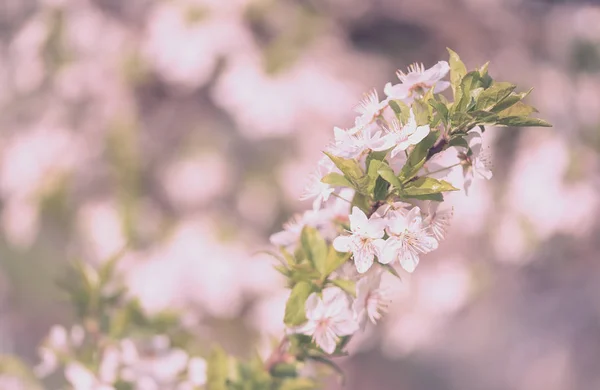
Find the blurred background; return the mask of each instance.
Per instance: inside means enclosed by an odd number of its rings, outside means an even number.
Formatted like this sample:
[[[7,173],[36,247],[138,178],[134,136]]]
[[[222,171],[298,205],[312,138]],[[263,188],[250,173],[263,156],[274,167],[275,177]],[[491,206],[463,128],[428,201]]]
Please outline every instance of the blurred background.
[[[286,291],[268,256],[254,255],[293,213],[310,207],[310,202],[298,202],[307,174],[314,168],[333,126],[347,127],[353,124],[352,108],[367,90],[395,79],[394,72],[416,61],[428,67],[447,58],[446,46],[458,52],[470,69],[489,60],[492,77],[517,83],[521,91],[535,87],[528,100],[554,128],[491,128],[485,133],[494,161],[494,180],[475,183],[471,196],[454,199],[455,217],[448,237],[439,250],[425,257],[415,275],[389,283],[395,298],[386,319],[350,344],[351,357],[340,362],[348,374],[347,389],[411,390],[600,389],[600,127],[600,8],[591,2],[548,0],[447,0],[443,1],[345,0],[1,0],[0,5],[0,353],[15,353],[34,365],[38,360],[35,348],[53,324],[73,322],[72,310],[55,284],[68,261],[79,258],[97,264],[129,244],[121,266],[132,292],[149,311],[177,307],[187,322],[241,356],[281,332]]]

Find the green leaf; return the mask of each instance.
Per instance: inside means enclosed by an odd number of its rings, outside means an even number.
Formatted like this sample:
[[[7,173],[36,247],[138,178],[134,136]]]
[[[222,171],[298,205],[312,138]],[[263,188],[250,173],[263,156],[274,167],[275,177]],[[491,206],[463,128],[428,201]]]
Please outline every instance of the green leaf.
[[[440,101],[439,101],[435,99],[430,99],[428,102],[430,106],[432,106],[440,116],[440,118],[444,124],[448,124],[448,116],[449,112],[447,106]]]
[[[348,187],[352,188],[352,183],[343,175],[335,172],[331,172],[323,177],[321,180],[321,182],[334,186]]]
[[[379,176],[378,171],[379,167],[383,164],[383,162],[379,160],[373,160],[369,162],[368,167],[368,172],[367,174],[371,180],[373,187],[374,185],[374,179],[375,179]]]
[[[210,354],[209,358],[207,360],[207,390],[227,390],[227,385],[226,385],[229,369],[228,357],[224,350],[221,347],[215,346]]]
[[[478,71],[479,71],[482,82],[482,86],[487,89],[493,83],[493,79],[490,77],[488,73],[489,61],[484,64],[484,65],[480,67]]]
[[[20,387],[17,383],[15,387],[19,389],[38,390],[42,389],[41,383],[39,382],[34,373],[27,365],[16,357],[0,354],[0,375],[4,375],[9,378],[14,377],[21,381],[24,387]],[[6,389],[14,387],[7,385]]]
[[[414,114],[415,120],[418,126],[422,126],[430,123],[430,106],[422,100],[418,99],[412,103],[412,109]]]
[[[456,102],[456,90],[459,86],[461,80],[466,73],[466,68],[464,64],[460,59],[459,55],[455,52],[448,48],[449,55],[450,77],[453,94]]]
[[[504,110],[522,100],[533,90],[531,88],[529,91],[521,93],[512,93],[493,107],[491,110],[493,112],[500,112]]]
[[[465,138],[463,138],[462,134],[456,134],[458,135],[452,137],[449,142],[449,146],[452,147],[452,146],[459,147],[469,148],[468,143]]]
[[[385,150],[383,151],[372,151],[367,155],[366,162],[366,166],[369,167],[372,161],[383,161],[387,155],[388,151],[390,150]]]
[[[270,372],[273,377],[281,378],[285,378],[296,377],[298,376],[296,364],[286,363],[278,363],[271,368]]]
[[[509,126],[522,127],[552,127],[551,124],[541,119],[519,116],[510,116],[508,117],[500,118],[497,123],[497,125]]]
[[[397,118],[402,124],[406,124],[410,115],[410,107],[405,103],[399,100],[391,100],[389,103],[390,106],[395,113]]]
[[[289,326],[296,326],[300,325],[306,321],[305,306],[306,301],[312,290],[312,285],[306,281],[301,281],[294,286],[286,304],[284,319],[284,323]]]
[[[401,194],[406,197],[435,194],[444,192],[453,191],[459,190],[453,186],[448,182],[441,180],[436,179],[429,177],[421,177],[417,179],[409,182],[403,189]]]
[[[492,109],[496,105],[506,98],[513,92],[516,87],[516,85],[506,82],[494,82],[490,87],[479,94],[476,105],[474,109],[486,111]]]
[[[538,111],[535,108],[520,101],[513,105],[499,112],[498,115],[502,117],[515,116],[528,116]]]
[[[374,200],[378,201],[386,199],[388,195],[390,184],[380,176],[376,179],[375,184],[375,186],[373,190],[373,194]]]
[[[321,388],[316,382],[311,379],[307,378],[296,378],[294,379],[288,379],[284,380],[279,390],[315,390]]]
[[[459,85],[456,92],[455,101],[453,108],[455,112],[463,112],[467,110],[467,108],[474,100],[471,96],[471,91],[481,86],[481,81],[480,76],[478,71],[471,71],[464,76]]]
[[[356,285],[355,281],[343,279],[334,279],[330,281],[332,283],[354,297],[356,297]]]
[[[439,133],[433,131],[418,144],[415,147],[410,154],[399,175],[399,179],[401,182],[405,182],[413,178],[420,170],[426,161],[429,150],[435,143],[437,140]]]
[[[356,206],[360,209],[365,213],[369,212],[371,206],[370,205],[369,198],[363,194],[356,192],[352,201],[352,206]]]
[[[301,245],[308,259],[316,270],[322,275],[325,274],[327,253],[328,252],[327,243],[316,228],[310,226],[306,226],[302,229],[301,236]]]
[[[326,261],[326,267],[325,271],[324,276],[325,277],[329,276],[332,272],[336,270],[342,265],[349,259],[351,254],[349,252],[347,253],[337,252],[331,245]]]
[[[381,264],[381,265],[385,270],[399,279],[402,280],[401,277],[395,268],[390,264]]]
[[[403,187],[400,181],[392,169],[388,164],[384,163],[382,163],[377,171],[380,176],[394,187],[399,189]]]
[[[280,248],[280,252],[281,252],[283,257],[289,266],[295,265],[297,263],[295,257],[290,253],[283,247]]]
[[[352,185],[359,193],[366,194],[369,183],[369,178],[364,173],[360,166],[359,162],[354,159],[348,159],[335,156],[329,153],[325,152],[325,153],[340,170]]]

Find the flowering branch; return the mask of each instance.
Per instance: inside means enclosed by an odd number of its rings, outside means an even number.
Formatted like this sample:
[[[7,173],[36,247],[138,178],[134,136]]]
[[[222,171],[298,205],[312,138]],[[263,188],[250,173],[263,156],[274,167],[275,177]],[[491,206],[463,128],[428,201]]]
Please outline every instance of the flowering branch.
[[[323,364],[341,373],[331,358],[346,355],[346,347],[351,338],[370,323],[376,324],[384,316],[390,301],[380,282],[384,273],[414,272],[422,258],[438,248],[450,225],[453,209],[444,205],[444,196],[449,192],[464,190],[466,194],[473,180],[492,178],[489,161],[482,149],[482,133],[486,126],[550,126],[547,122],[529,116],[537,110],[521,101],[530,93],[516,93],[514,84],[492,80],[486,65],[469,72],[456,53],[449,50],[450,58],[426,70],[423,65],[412,65],[407,72],[398,71],[398,84],[387,83],[384,88],[386,98],[381,101],[375,89],[368,93],[356,108],[357,116],[351,129],[334,128],[333,138],[311,178],[301,199],[312,199],[312,208],[285,224],[283,231],[271,235],[271,241],[278,249],[276,270],[285,276],[290,290],[284,317],[286,333],[266,361],[258,357],[245,361],[229,356],[220,348],[214,348],[206,360],[196,355],[192,336],[174,316],[147,316],[134,299],[127,298],[124,287],[112,284],[116,260],[108,262],[99,271],[87,266],[74,267],[74,278],[63,284],[72,298],[83,327],[78,325],[68,332],[63,328],[55,329],[41,349],[42,363],[35,369],[40,378],[63,366],[65,378],[74,389],[141,389],[150,380],[160,389],[187,389],[232,390],[243,389],[298,390],[319,388],[319,378],[306,373],[305,366],[311,363]],[[463,180],[448,182],[454,169],[462,170]],[[160,367],[160,378],[147,367]]]

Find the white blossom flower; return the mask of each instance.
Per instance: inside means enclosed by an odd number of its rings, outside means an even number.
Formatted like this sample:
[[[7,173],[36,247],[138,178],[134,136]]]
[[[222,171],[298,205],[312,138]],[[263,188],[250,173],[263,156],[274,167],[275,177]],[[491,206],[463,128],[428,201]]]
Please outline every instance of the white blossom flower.
[[[471,154],[469,155],[463,152],[459,153],[459,158],[463,167],[463,171],[465,180],[464,189],[467,194],[470,187],[474,179],[484,179],[488,180],[492,178],[493,174],[491,170],[491,162],[488,154],[482,150],[482,139],[481,134],[475,130],[468,134],[467,139]]]
[[[114,390],[114,387],[109,384],[104,382],[98,378],[89,370],[81,364],[77,362],[70,362],[65,369],[65,377],[69,383],[73,386],[74,390]]]
[[[369,219],[358,207],[354,206],[349,217],[350,222],[351,236],[339,236],[333,240],[333,245],[337,252],[352,252],[356,268],[359,273],[365,273],[372,265],[374,260],[374,256],[379,253],[385,242],[382,238],[384,235],[385,221],[380,218],[373,218]]]
[[[448,229],[449,229],[451,220],[453,216],[453,207],[445,210],[439,210],[440,202],[430,202],[427,215],[423,222],[425,226],[426,225],[437,240],[440,241],[444,239]]]
[[[367,150],[380,151],[385,150],[391,147],[393,141],[387,137],[383,136],[383,131],[379,129],[375,124],[360,126],[354,128],[350,131],[335,127],[334,130],[334,143],[327,148],[331,153],[337,156],[350,159],[357,158]]]
[[[439,61],[436,65],[426,70],[422,64],[412,64],[408,69],[408,73],[398,70],[397,75],[401,82],[394,85],[388,82],[384,88],[384,92],[388,97],[388,99],[396,99],[409,102],[413,100],[413,92],[418,91],[423,93],[435,85],[434,93],[438,93],[448,88],[451,83],[440,80],[445,77],[449,71],[449,64],[445,61]]]
[[[418,126],[412,109],[411,108],[408,122],[402,127],[397,119],[392,120],[390,132],[387,136],[393,140],[392,142],[395,146],[390,153],[390,157],[393,158],[399,153],[406,150],[409,146],[418,144],[420,142],[429,134],[430,130],[429,125]]]
[[[189,359],[188,368],[188,380],[195,386],[202,386],[206,383],[207,377],[207,364],[205,360],[197,357]]]
[[[379,116],[382,112],[388,105],[388,101],[386,100],[380,102],[377,91],[373,88],[369,93],[365,94],[359,104],[355,107],[355,111],[361,115],[357,119],[357,125],[364,126],[369,124]]]
[[[301,214],[297,214],[284,224],[282,231],[275,233],[270,236],[270,241],[273,245],[286,247],[294,245],[299,241],[302,230],[305,226],[317,227],[318,228],[330,222],[332,218],[336,216],[330,208],[325,208],[318,210],[309,210]]]
[[[309,179],[304,191],[300,197],[300,200],[315,198],[313,202],[313,210],[318,210],[321,206],[323,202],[327,201],[332,193],[334,192],[335,188],[321,181],[323,177],[335,170],[335,164],[327,157],[323,157],[319,162],[316,170],[309,177]]]
[[[354,334],[358,329],[358,325],[354,319],[353,313],[349,308],[349,303],[346,295],[338,288],[326,288],[322,293],[322,298],[316,293],[312,293],[308,298],[305,305],[306,315],[308,321],[303,325],[297,328],[296,332],[311,336],[316,345],[328,354],[332,354],[335,350],[339,337]]]
[[[427,228],[423,225],[420,208],[415,206],[404,216],[398,213],[394,213],[392,217],[388,219],[388,224],[387,231],[390,236],[386,241],[383,250],[379,259],[383,264],[387,264],[398,258],[401,265],[406,271],[412,273],[415,269],[419,262],[419,255],[430,252],[436,249],[438,245],[438,241],[427,232]]]
[[[374,324],[378,321],[387,310],[388,299],[385,292],[381,287],[381,278],[382,274],[380,270],[376,270],[361,278],[356,285],[356,290],[357,296],[353,303],[352,308],[356,319],[363,330],[366,325],[368,319]]]

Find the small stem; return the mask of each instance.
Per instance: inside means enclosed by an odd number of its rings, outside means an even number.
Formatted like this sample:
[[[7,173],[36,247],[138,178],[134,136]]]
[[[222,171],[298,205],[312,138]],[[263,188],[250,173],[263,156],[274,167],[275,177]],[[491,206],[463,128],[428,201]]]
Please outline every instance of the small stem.
[[[429,175],[437,173],[450,169],[459,165],[461,165],[460,161],[459,163],[454,164],[448,167],[442,168],[435,171],[430,172],[426,173]]]

